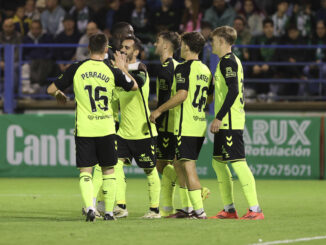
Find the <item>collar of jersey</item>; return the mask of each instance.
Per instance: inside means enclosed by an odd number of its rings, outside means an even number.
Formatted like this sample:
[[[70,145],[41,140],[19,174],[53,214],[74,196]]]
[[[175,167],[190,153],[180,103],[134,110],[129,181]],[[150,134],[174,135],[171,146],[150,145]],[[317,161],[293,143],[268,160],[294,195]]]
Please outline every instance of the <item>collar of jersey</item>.
[[[231,55],[232,53],[233,52],[228,52],[230,53],[225,54],[221,59],[228,55]]]

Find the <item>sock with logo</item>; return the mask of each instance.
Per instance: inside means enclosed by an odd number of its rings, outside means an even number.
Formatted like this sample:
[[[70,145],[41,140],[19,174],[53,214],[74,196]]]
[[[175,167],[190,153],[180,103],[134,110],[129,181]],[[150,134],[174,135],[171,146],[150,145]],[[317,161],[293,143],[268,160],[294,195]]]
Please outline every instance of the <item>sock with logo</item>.
[[[116,203],[119,204],[125,205],[126,203],[126,181],[125,174],[123,168],[124,164],[122,160],[119,159],[117,163],[114,168],[115,173],[116,177],[117,188],[116,195]]]
[[[259,207],[256,190],[255,181],[254,177],[249,167],[248,166],[246,161],[239,161],[231,163],[234,170],[237,175],[242,186],[243,191],[246,199],[250,207],[252,207],[256,210],[255,206]]]
[[[105,213],[109,213],[112,214],[114,205],[116,198],[116,192],[117,186],[115,173],[114,173],[107,175],[103,175],[103,193],[105,204]]]
[[[181,187],[180,185],[179,189],[179,193],[181,202],[182,210],[184,210],[186,212],[190,213],[193,209],[192,203],[189,197],[188,190],[186,187]]]
[[[160,180],[156,167],[152,169],[144,169],[145,172],[147,176],[148,185],[149,199],[150,204],[150,208],[158,208],[159,206],[159,201],[161,185]]]
[[[98,164],[94,166],[93,177],[92,181],[93,185],[93,203],[94,207],[96,206],[96,202],[99,192],[99,191],[102,187],[103,178],[102,177],[102,169]]]
[[[93,209],[94,211],[93,198],[93,189],[92,178],[92,174],[91,174],[87,172],[81,172],[79,181],[82,198],[84,202],[84,204],[87,209],[87,212],[89,209]]]
[[[203,201],[201,195],[201,189],[197,190],[190,190],[188,191],[189,197],[191,201],[193,208],[197,214],[201,214],[204,211],[203,206]]]
[[[171,164],[167,164],[163,170],[162,178],[161,183],[161,190],[162,196],[161,203],[165,212],[171,212],[173,211],[174,201],[174,196],[176,177],[176,173],[173,166]]]
[[[217,176],[218,184],[221,195],[222,200],[224,207],[234,203],[233,186],[232,175],[226,163],[218,161],[217,160],[213,158],[212,163],[212,165],[215,171]]]

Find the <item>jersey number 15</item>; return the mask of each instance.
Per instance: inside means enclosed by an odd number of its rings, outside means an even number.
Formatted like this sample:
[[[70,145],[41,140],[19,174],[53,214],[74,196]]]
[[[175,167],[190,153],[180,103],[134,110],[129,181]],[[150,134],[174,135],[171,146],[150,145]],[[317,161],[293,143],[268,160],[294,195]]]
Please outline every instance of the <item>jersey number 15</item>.
[[[98,86],[94,88],[95,99],[93,98],[92,93],[92,86],[90,85],[86,85],[84,89],[88,91],[91,107],[92,112],[96,112],[97,110],[96,103],[94,103],[102,100],[104,105],[104,107],[102,107],[99,103],[98,106],[101,110],[106,111],[108,110],[108,97],[104,95],[100,95],[100,92],[107,92],[107,88]]]

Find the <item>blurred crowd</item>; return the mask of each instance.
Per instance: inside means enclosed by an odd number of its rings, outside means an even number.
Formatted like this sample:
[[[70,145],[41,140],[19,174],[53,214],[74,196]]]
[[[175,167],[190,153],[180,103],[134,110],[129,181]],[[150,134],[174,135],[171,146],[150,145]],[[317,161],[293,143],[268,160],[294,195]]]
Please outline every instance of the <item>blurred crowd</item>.
[[[153,60],[157,59],[154,54],[156,33],[166,30],[179,32],[200,31],[207,41],[201,56],[204,63],[209,64],[211,52],[210,33],[214,28],[225,25],[233,26],[237,31],[238,35],[237,44],[254,44],[258,45],[281,44],[291,45],[304,44],[326,44],[326,0],[151,0],[17,0],[15,1],[0,1],[0,44],[10,43],[15,44],[25,43],[30,44],[54,43],[87,44],[90,36],[95,33],[102,32],[110,37],[114,24],[123,21],[128,22],[133,26],[136,36],[142,41],[144,48],[140,59]],[[261,62],[256,65],[245,66],[245,78],[289,78],[301,80],[314,79],[326,76],[326,65],[319,65],[326,60],[326,49],[279,49],[261,48],[257,49],[241,48],[234,48],[234,52],[243,62],[248,61]],[[88,58],[88,48],[79,48],[23,48],[23,60],[31,61],[22,66],[22,75],[29,78],[22,81],[23,93],[33,93],[42,85],[38,81],[46,81],[46,77],[54,76],[67,68],[69,64],[56,64],[57,60],[73,61]],[[281,95],[313,95],[320,94],[322,89],[318,83],[304,84],[292,84],[273,85],[265,83],[247,84],[248,96]],[[283,66],[272,66],[263,63],[272,61],[281,62],[315,62],[314,65],[305,66],[301,65]],[[0,58],[0,69],[4,68],[3,58]],[[17,50],[15,54],[16,62],[19,55]]]

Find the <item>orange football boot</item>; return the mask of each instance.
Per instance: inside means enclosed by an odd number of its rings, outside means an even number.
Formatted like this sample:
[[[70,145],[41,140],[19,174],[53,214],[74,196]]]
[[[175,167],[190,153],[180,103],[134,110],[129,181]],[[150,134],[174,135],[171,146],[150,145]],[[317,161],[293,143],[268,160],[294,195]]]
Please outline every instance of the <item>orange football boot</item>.
[[[240,218],[240,219],[245,220],[262,220],[264,219],[264,215],[263,212],[254,212],[249,209],[247,213]]]
[[[208,218],[211,219],[237,219],[239,218],[237,213],[235,209],[234,212],[226,212],[224,209],[217,214],[214,216]]]

